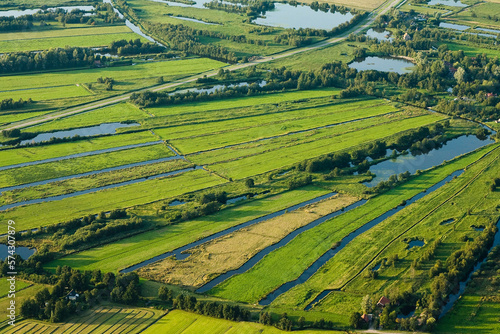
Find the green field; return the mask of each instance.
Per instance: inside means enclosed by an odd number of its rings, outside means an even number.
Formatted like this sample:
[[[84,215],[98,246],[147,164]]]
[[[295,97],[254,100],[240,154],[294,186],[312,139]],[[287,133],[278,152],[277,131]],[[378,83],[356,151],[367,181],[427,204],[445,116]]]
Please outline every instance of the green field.
[[[16,101],[20,99],[27,100],[30,98],[34,101],[50,100],[63,98],[78,97],[93,95],[89,91],[79,85],[75,85],[73,86],[68,86],[49,88],[34,89],[13,91],[8,91],[0,92],[0,100],[8,99],[11,98]]]
[[[180,223],[151,232],[147,232],[140,235],[127,238],[111,244],[67,256],[48,264],[47,269],[54,269],[59,265],[70,265],[74,268],[89,270],[99,268],[104,271],[116,271],[151,258],[201,238],[261,216],[328,193],[326,189],[311,186],[295,190],[278,195],[258,200],[224,210],[212,215]]]
[[[47,50],[51,48],[57,48],[55,47],[63,48],[67,46],[74,47],[96,47],[109,45],[111,42],[121,40],[140,39],[144,42],[148,42],[146,39],[134,33],[128,33],[104,34],[94,34],[77,36],[61,37],[54,37],[52,38],[46,37],[38,39],[20,39],[0,41],[0,49],[4,52],[11,52],[32,51]]]
[[[0,91],[4,92],[22,89],[61,86],[66,85],[70,86],[82,83],[95,83],[98,77],[109,77],[113,78],[118,82],[132,82],[140,79],[155,78],[162,76],[166,79],[177,78],[210,70],[225,66],[225,64],[214,60],[202,58],[195,59],[175,60],[168,61],[139,63],[133,66],[122,66],[107,68],[86,69],[47,73],[31,74],[25,74],[14,76],[3,76],[0,85]]]
[[[96,214],[102,211],[109,211],[121,208],[144,204],[217,185],[226,181],[203,170],[196,170],[175,176],[151,180],[92,193],[69,198],[53,202],[49,202],[14,208],[0,213],[0,219],[11,219],[17,222],[16,227],[20,230],[35,228],[85,216],[89,214]]]
[[[246,273],[235,276],[209,291],[213,295],[238,301],[255,302],[284,282],[295,279],[304,270],[336,242],[365,223],[394,207],[441,180],[457,169],[463,168],[474,161],[484,153],[484,151],[466,157],[444,166],[431,170],[388,192],[383,195],[374,198],[364,205],[345,214],[331,220],[298,236],[285,246],[271,253]],[[298,288],[303,292],[299,297],[295,298],[294,304],[307,302],[302,295],[304,291],[308,291],[304,284]],[[348,267],[336,272],[343,273],[349,268],[353,270],[351,263]],[[311,293],[307,298],[314,298],[315,294]],[[357,259],[349,255],[351,259]],[[323,289],[328,287],[323,285]]]
[[[262,173],[294,164],[303,160],[338,151],[385,138],[395,133],[431,124],[443,119],[441,115],[427,115],[393,122],[383,123],[359,131],[346,133],[330,138],[327,137],[330,129],[325,130],[326,138],[320,139],[309,138],[308,142],[295,144],[296,145],[281,147],[275,150],[264,149],[262,154],[248,156],[232,161],[217,163],[210,166],[210,169],[234,179],[238,179]],[[322,134],[322,129],[317,132]]]
[[[67,117],[61,118],[39,125],[27,128],[26,131],[33,132],[46,132],[92,126],[104,123],[119,122],[135,120],[141,120],[150,116],[138,108],[128,103],[121,103],[112,106],[101,108]]]
[[[38,31],[23,32],[1,33],[0,36],[0,41],[20,41],[40,39],[50,39],[60,37],[75,37],[88,36],[103,35],[112,35],[127,33],[132,33],[131,29],[123,25],[124,26],[90,26],[83,28],[49,29]],[[139,35],[134,36],[128,34],[129,38],[139,38]],[[27,42],[19,42],[23,44]]]
[[[220,319],[216,319],[196,314],[177,310],[173,310],[143,332],[145,334],[193,334],[204,333],[251,334],[271,334],[288,333],[287,331],[283,331],[271,326],[265,326],[260,324],[247,322],[237,322]],[[303,330],[296,332],[300,334],[341,333],[336,331],[308,330]]]
[[[69,159],[54,162],[50,162],[39,165],[35,165],[16,168],[0,171],[0,188],[29,183],[77,174],[139,162],[169,157],[174,155],[164,144],[157,144],[149,146],[129,149],[89,156]]]
[[[0,166],[6,166],[23,163],[42,160],[80,153],[88,152],[105,149],[129,145],[156,141],[158,139],[147,131],[142,132],[86,139],[75,142],[62,143],[50,145],[18,148],[7,150],[8,149],[0,150]]]
[[[64,333],[79,333],[84,334],[93,332],[98,333],[126,332],[132,334],[141,333],[160,318],[163,312],[154,309],[138,308],[132,308],[120,306],[100,306],[71,318],[66,322],[56,324],[47,322],[28,320],[17,322],[15,328],[8,327],[0,330],[0,333],[51,333],[55,334]]]
[[[500,55],[500,50],[489,49],[487,48],[460,43],[452,42],[445,42],[448,46],[449,50],[455,51],[462,50],[467,56],[474,57],[478,55],[479,54],[485,54],[489,57],[499,57]]]
[[[0,115],[0,125],[6,124],[31,118],[43,115],[48,113],[50,111],[43,111],[41,112],[35,112],[15,113],[5,113]]]
[[[494,18],[500,14],[500,3],[483,2],[471,7],[470,7],[451,16],[454,19],[461,23],[478,24],[484,27],[498,28],[500,25],[500,23]]]

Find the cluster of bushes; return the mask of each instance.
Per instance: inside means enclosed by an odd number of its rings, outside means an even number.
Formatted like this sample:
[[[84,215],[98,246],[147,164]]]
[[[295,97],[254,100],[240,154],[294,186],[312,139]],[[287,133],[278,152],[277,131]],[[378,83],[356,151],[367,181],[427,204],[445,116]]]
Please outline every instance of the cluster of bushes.
[[[139,282],[139,278],[136,273],[132,273],[116,276],[110,272],[103,275],[100,270],[88,271],[82,272],[65,266],[63,267],[58,267],[53,279],[58,280],[51,292],[46,288],[42,289],[31,298],[25,299],[20,308],[20,315],[25,318],[29,318],[41,320],[49,320],[52,322],[61,322],[66,318],[72,315],[77,311],[84,310],[101,299],[110,299],[111,301],[128,304],[139,304],[142,300],[140,295]],[[70,291],[79,295],[75,300],[71,300],[68,296]]]
[[[166,49],[163,46],[153,43],[148,42],[144,43],[139,39],[131,40],[127,41],[123,39],[124,40],[115,41],[110,44],[107,51],[121,55],[132,55],[139,54],[156,53],[160,53]]]
[[[62,250],[73,249],[83,245],[100,241],[105,240],[117,234],[133,230],[141,229],[146,226],[142,219],[136,217],[126,220],[116,220],[107,222],[100,220],[95,221],[88,225],[80,228],[70,235],[57,236],[57,242]]]
[[[409,171],[405,171],[407,172],[401,173],[398,175],[391,175],[387,181],[382,181],[378,184],[372,188],[372,191],[376,193],[381,193],[389,190],[404,182],[408,181],[411,175]]]
[[[198,201],[200,205],[194,208],[184,210],[181,215],[181,220],[188,220],[203,216],[209,215],[214,213],[220,210],[221,205],[225,204],[227,200],[227,192],[221,192],[219,193],[204,193],[199,196]]]
[[[9,99],[5,99],[0,102],[0,110],[9,110],[22,108],[24,106],[28,104],[32,104],[33,102],[31,98],[27,100],[23,100],[22,98],[17,101],[15,101],[11,98]]]
[[[411,265],[412,270],[413,269],[417,269],[421,268],[422,263],[431,260],[435,257],[436,251],[439,246],[441,243],[441,239],[437,239],[432,243],[426,246],[424,251],[423,252],[419,257],[419,258],[414,259]],[[434,276],[433,274],[431,277]]]
[[[305,175],[307,176],[297,177],[290,180],[289,179],[288,185],[288,189],[291,190],[302,187],[308,185],[312,183],[312,176],[310,175]]]
[[[97,83],[105,84],[106,85],[106,89],[107,91],[111,91],[112,90],[115,83],[115,80],[112,78],[107,78],[109,77],[104,78],[100,77],[97,79]]]
[[[198,301],[195,296],[186,296],[181,294],[172,300],[173,308],[193,312],[204,315],[217,318],[235,321],[245,321],[250,320],[250,313],[249,311],[238,306],[233,306],[226,304],[222,304],[215,302]]]
[[[496,178],[492,181],[494,182],[490,185],[490,190],[492,191],[496,191],[497,187],[500,187],[500,178]]]

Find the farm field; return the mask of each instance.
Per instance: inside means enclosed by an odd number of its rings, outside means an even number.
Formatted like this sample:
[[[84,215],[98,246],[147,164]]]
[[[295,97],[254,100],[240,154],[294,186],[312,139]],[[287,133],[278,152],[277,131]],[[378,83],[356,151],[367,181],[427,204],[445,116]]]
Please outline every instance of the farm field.
[[[48,264],[46,268],[54,270],[59,265],[61,266],[71,264],[72,267],[84,270],[91,270],[97,268],[108,271],[118,271],[127,266],[141,262],[201,238],[225,229],[262,216],[269,213],[284,209],[290,206],[328,193],[329,191],[318,187],[311,186],[291,191],[278,195],[252,201],[246,204],[233,207],[222,211],[217,214],[166,227],[156,231],[148,232],[107,245],[64,257]]]
[[[374,297],[390,291],[395,278],[407,281],[413,276],[414,287],[419,288],[423,283],[432,264],[423,266],[420,270],[410,271],[410,265],[414,259],[418,259],[426,249],[424,245],[408,251],[408,243],[404,240],[424,240],[427,246],[439,239],[443,240],[437,251],[437,257],[443,261],[453,252],[464,246],[462,239],[464,235],[474,239],[480,235],[481,231],[476,231],[470,226],[486,226],[497,221],[500,215],[490,208],[498,201],[498,196],[490,196],[473,203],[468,202],[472,193],[485,193],[484,180],[493,174],[498,163],[498,149],[467,170],[467,172],[451,183],[419,201],[417,205],[413,205],[388,219],[354,240],[325,265],[322,271],[313,276],[307,283],[285,294],[273,303],[279,308],[289,303],[304,308],[321,289],[343,289],[337,294],[331,294],[313,309],[320,312],[339,313],[345,317],[350,301],[339,299],[339,293],[360,301],[364,291],[373,291]],[[374,280],[361,276],[354,277],[357,272],[365,271],[398,253],[398,263],[393,266],[388,266],[378,269],[378,278]],[[477,213],[473,216],[463,215],[472,204]],[[452,225],[439,225],[451,217],[455,218]],[[462,208],[463,212],[457,212],[453,207],[457,205]],[[395,232],[390,235],[385,232],[388,228]],[[369,263],[374,264],[366,270],[364,266]],[[295,304],[297,300],[303,300],[299,305]],[[469,187],[463,187],[473,180]],[[481,176],[474,181],[476,174]],[[345,307],[339,307],[345,303]]]
[[[137,121],[149,117],[145,112],[127,102],[118,104],[71,116],[72,117],[61,118],[39,125],[27,128],[27,131],[40,133],[41,132],[46,132],[92,126],[105,123],[131,121]]]
[[[0,114],[0,126],[2,125],[9,124],[9,123],[23,120],[43,115],[48,113],[51,111],[44,111],[40,112],[30,112],[6,114]]]
[[[90,92],[83,87],[79,85],[75,85],[73,86],[68,86],[49,88],[34,89],[13,91],[8,91],[0,92],[0,99],[2,100],[10,98],[17,100],[21,99],[25,100],[32,99],[36,99],[37,101],[57,99],[78,97],[82,97],[92,95]]]
[[[203,170],[196,170],[177,175],[143,182],[68,198],[59,201],[49,202],[14,208],[0,213],[0,217],[12,219],[21,222],[16,226],[22,230],[37,228],[41,225],[48,225],[57,221],[61,222],[91,214],[134,206],[172,197],[189,192],[211,187],[226,181]]]
[[[407,200],[441,180],[454,171],[463,168],[485,153],[484,151],[457,160],[450,164],[435,169],[416,177],[405,184],[381,196],[373,198],[364,205],[329,221],[297,237],[286,246],[271,253],[262,261],[245,273],[232,278],[213,289],[209,293],[216,296],[248,302],[255,302],[283,283],[294,279],[313,262],[333,245],[354,230],[385,212],[399,205],[402,201]],[[308,298],[315,297],[311,294]],[[297,253],[297,249],[302,250]]]
[[[193,165],[181,159],[177,159],[172,161],[162,162],[136,167],[132,167],[109,172],[105,172],[89,176],[77,177],[62,181],[53,182],[42,185],[34,186],[2,192],[2,197],[0,200],[0,204],[3,205],[42,198],[67,194],[96,188],[149,177],[193,167]],[[124,160],[119,163],[124,163]]]
[[[55,72],[32,74],[22,74],[14,76],[8,76],[2,77],[2,82],[0,85],[0,91],[48,87],[67,85],[75,85],[81,83],[95,83],[98,77],[111,77],[120,82],[127,82],[140,79],[155,78],[162,76],[167,80],[216,69],[226,65],[223,63],[209,59],[199,58],[194,59],[178,60],[139,63],[133,66],[120,66],[109,68],[105,68],[87,69],[64,71],[64,75]]]
[[[242,333],[255,334],[259,333],[268,334],[278,334],[287,332],[270,326],[265,326],[257,323],[241,322],[236,322],[219,319],[215,319],[200,315],[177,310],[169,312],[169,313],[144,331],[145,334],[158,334],[162,333],[169,334],[179,334],[200,333],[200,331],[207,331],[211,333]],[[338,333],[338,331],[302,330],[300,334]]]
[[[85,28],[49,29],[38,31],[26,32],[4,33],[0,33],[0,41],[8,41],[38,39],[49,39],[59,37],[76,37],[83,36],[106,35],[110,35],[128,33],[133,33],[127,26],[108,26],[92,27],[90,26]],[[140,38],[137,34],[135,38]],[[134,37],[131,34],[129,38]],[[65,47],[63,46],[54,46],[57,47]]]
[[[189,250],[190,255],[187,259],[182,261],[171,258],[149,265],[139,270],[140,276],[153,280],[176,285],[191,287],[198,287],[221,274],[238,268],[261,250],[278,242],[287,235],[297,229],[308,224],[321,217],[341,209],[357,201],[356,197],[339,195],[316,204],[310,205],[303,209],[287,213],[283,215],[239,230]]]
[[[9,327],[1,329],[0,333],[32,333],[37,332],[64,333],[88,333],[92,332],[101,333],[119,331],[134,334],[141,333],[146,328],[157,321],[162,316],[162,312],[154,309],[133,308],[129,308],[121,306],[101,306],[88,311],[74,319],[70,318],[67,322],[55,324],[38,321],[25,320],[20,322],[12,329]]]
[[[491,28],[499,27],[500,25],[495,18],[500,12],[500,3],[488,2],[483,2],[475,5],[457,13],[449,17],[462,23],[476,24],[485,27],[493,27]]]
[[[157,138],[153,136],[150,132],[145,131],[140,133],[125,134],[86,139],[75,142],[52,144],[54,145],[26,147],[0,150],[3,159],[0,162],[0,166],[7,166],[60,157],[79,153],[83,153],[131,145],[157,141]]]

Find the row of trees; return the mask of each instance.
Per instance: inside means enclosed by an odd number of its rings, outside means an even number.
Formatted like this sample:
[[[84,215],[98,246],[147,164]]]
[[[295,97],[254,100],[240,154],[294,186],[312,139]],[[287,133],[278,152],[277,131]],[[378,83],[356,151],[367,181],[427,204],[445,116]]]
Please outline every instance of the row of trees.
[[[234,306],[227,304],[223,304],[215,302],[210,302],[197,300],[195,296],[187,296],[183,294],[180,294],[172,300],[174,308],[192,312],[212,317],[235,321],[245,321],[250,320],[250,312],[247,310],[236,305]],[[164,295],[165,291],[162,291],[162,295]],[[166,293],[168,297],[168,292],[166,292]]]
[[[129,41],[122,39],[124,40],[115,41],[111,43],[106,51],[120,55],[132,55],[139,54],[156,53],[160,53],[166,49],[162,46],[154,43],[145,42],[144,44],[140,39],[130,40]]]
[[[5,99],[0,102],[0,110],[9,110],[22,108],[24,106],[28,104],[32,104],[33,100],[30,98],[27,100],[23,100],[21,97],[18,101],[14,101],[11,97],[10,99]]]

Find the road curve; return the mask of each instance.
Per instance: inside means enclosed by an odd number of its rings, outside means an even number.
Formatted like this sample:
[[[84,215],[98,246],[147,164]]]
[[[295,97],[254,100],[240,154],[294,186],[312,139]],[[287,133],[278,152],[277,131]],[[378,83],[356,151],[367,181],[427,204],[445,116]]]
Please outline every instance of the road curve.
[[[367,28],[380,16],[386,13],[391,9],[403,1],[401,0],[388,0],[381,5],[376,11],[371,13],[365,23],[349,31],[338,37],[331,38],[306,47],[299,48],[270,56],[266,56],[250,62],[242,64],[237,64],[226,67],[227,70],[233,71],[249,67],[287,57],[297,54],[325,47],[339,42],[344,40],[352,33],[356,34]],[[89,103],[81,106],[73,107],[60,111],[23,121],[16,122],[0,129],[7,130],[25,128],[56,119],[111,105],[128,100],[133,93],[126,93],[122,95],[104,99],[99,101]],[[217,75],[217,70],[213,70],[202,73],[151,88],[147,88],[134,92],[137,93],[147,91],[154,91],[154,92],[176,87],[188,83],[193,82],[204,76],[211,77]]]

